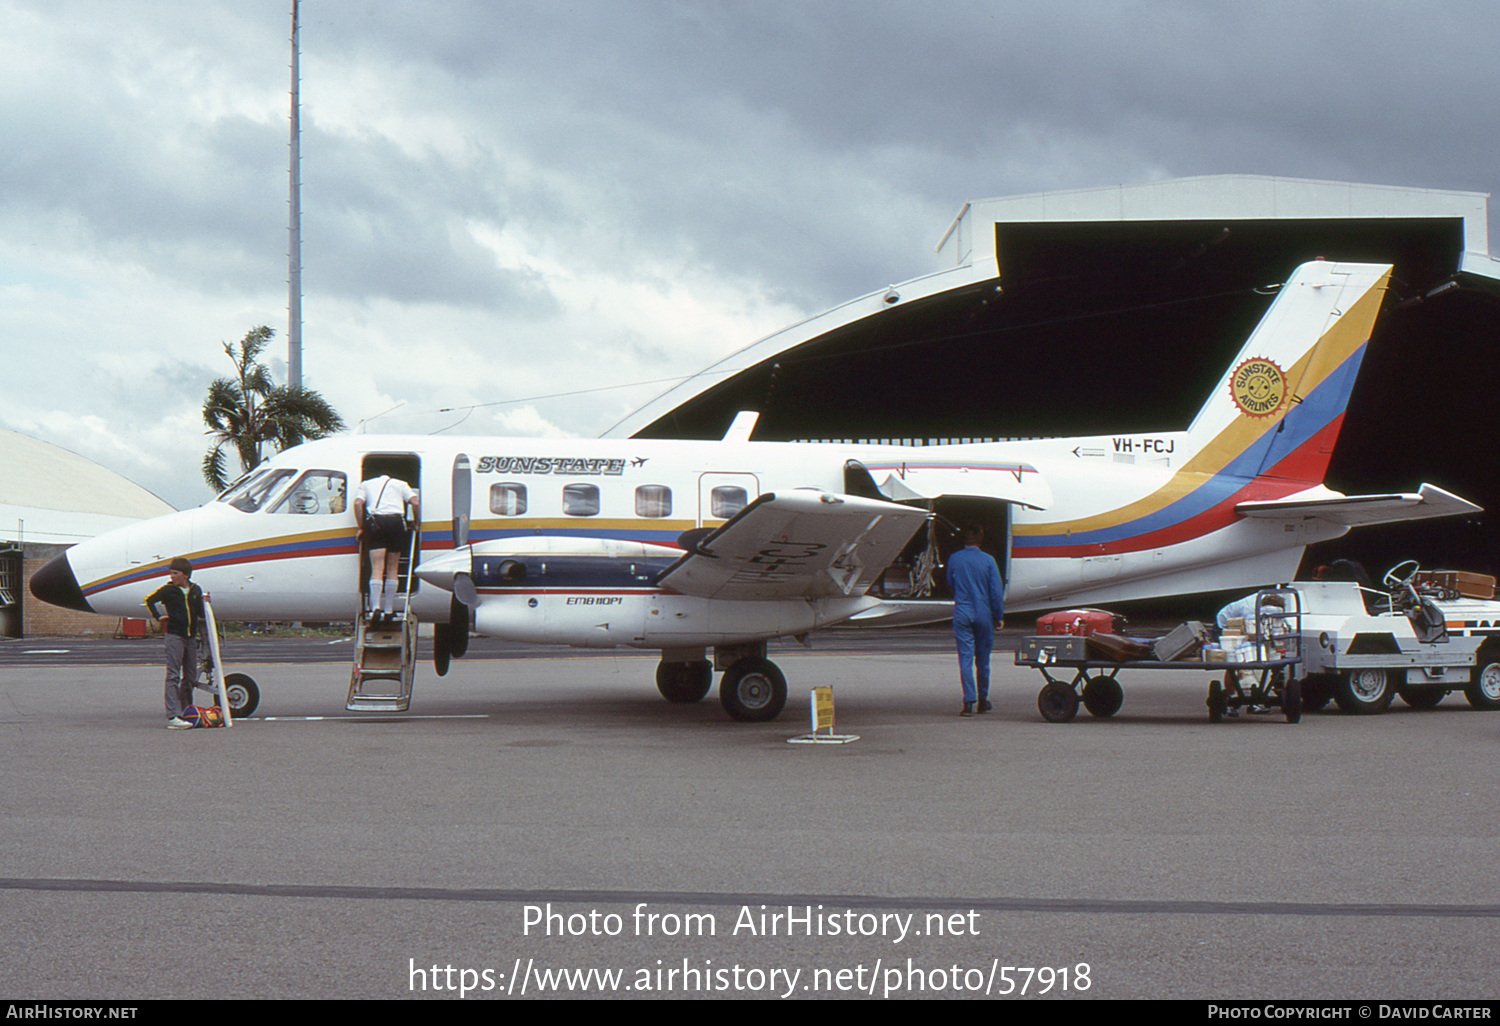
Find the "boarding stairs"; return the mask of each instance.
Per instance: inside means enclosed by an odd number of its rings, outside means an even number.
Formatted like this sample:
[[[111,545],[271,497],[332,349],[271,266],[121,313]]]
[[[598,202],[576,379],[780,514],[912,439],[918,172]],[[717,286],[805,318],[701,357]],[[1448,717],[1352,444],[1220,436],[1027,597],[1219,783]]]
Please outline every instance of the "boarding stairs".
[[[346,707],[349,711],[404,712],[409,708],[416,656],[417,628],[415,619],[409,616],[409,609],[396,613],[396,619],[373,626],[369,617],[362,617],[356,628],[354,643],[354,659]]]
[[[356,624],[351,680],[346,703],[346,710],[366,712],[405,712],[409,709],[417,651],[417,621],[410,608],[411,588],[418,533],[414,528],[411,533],[411,550],[405,559],[401,604],[392,618],[377,619],[368,605],[367,589],[361,588],[361,614]]]

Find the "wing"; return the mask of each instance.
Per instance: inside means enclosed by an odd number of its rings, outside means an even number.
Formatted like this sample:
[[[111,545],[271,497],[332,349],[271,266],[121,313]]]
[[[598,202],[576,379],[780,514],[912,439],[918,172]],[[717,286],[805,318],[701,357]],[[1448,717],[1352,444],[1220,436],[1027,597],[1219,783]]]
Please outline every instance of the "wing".
[[[1437,487],[1423,483],[1418,493],[1394,493],[1381,495],[1345,496],[1330,492],[1298,499],[1271,501],[1242,502],[1235,507],[1235,512],[1245,516],[1263,519],[1294,520],[1310,517],[1348,526],[1359,526],[1467,514],[1481,511],[1481,507]]]
[[[763,494],[718,528],[690,546],[690,551],[663,572],[657,583],[666,589],[703,598],[745,600],[840,597],[863,594],[882,570],[894,560],[927,518],[925,510],[877,500],[810,490]]]

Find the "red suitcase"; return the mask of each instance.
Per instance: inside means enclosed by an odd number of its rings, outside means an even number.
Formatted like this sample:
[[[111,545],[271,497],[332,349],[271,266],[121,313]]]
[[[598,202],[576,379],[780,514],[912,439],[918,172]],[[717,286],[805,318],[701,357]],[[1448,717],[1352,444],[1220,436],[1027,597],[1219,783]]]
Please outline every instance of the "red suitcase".
[[[1126,621],[1125,617],[1104,610],[1083,608],[1054,612],[1038,618],[1036,626],[1037,635],[1064,634],[1086,636],[1099,632],[1106,633],[1119,633]]]

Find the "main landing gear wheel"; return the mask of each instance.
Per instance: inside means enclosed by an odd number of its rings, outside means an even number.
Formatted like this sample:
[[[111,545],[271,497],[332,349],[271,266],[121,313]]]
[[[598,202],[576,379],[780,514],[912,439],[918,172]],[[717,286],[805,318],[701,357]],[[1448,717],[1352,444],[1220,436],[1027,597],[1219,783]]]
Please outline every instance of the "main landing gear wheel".
[[[697,702],[706,696],[712,685],[712,664],[705,660],[685,662],[659,662],[656,672],[656,681],[659,691],[667,701],[676,704],[689,704]]]
[[[1473,708],[1488,711],[1500,709],[1500,655],[1493,650],[1480,654],[1478,664],[1471,675],[1471,682],[1465,689],[1465,697]]]
[[[743,722],[761,722],[776,719],[786,703],[787,688],[784,676],[775,664],[766,659],[750,657],[735,662],[724,672],[720,685],[720,701],[732,719]]]
[[[1123,688],[1116,679],[1107,675],[1097,675],[1088,679],[1082,690],[1082,701],[1089,714],[1098,718],[1107,718],[1113,716],[1120,708],[1123,702]]]
[[[1340,675],[1334,688],[1334,698],[1340,709],[1347,714],[1366,715],[1383,713],[1390,704],[1394,691],[1388,670],[1375,668],[1364,668],[1347,671]]]
[[[225,675],[224,685],[230,713],[235,718],[248,717],[258,705],[259,697],[258,687],[252,678],[245,674],[236,672]]]
[[[1046,721],[1058,723],[1067,722],[1075,718],[1079,705],[1079,697],[1072,687],[1060,681],[1050,681],[1039,691],[1037,704],[1039,712]]]

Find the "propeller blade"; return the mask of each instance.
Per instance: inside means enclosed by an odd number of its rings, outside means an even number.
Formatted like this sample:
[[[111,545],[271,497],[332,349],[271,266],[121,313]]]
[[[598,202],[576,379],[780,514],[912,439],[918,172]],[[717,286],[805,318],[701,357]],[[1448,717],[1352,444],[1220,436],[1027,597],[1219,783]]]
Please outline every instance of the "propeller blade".
[[[453,544],[455,549],[464,548],[468,543],[468,539],[472,497],[471,466],[467,454],[460,454],[455,458],[452,470],[452,484],[451,488],[453,519],[452,524]]]

